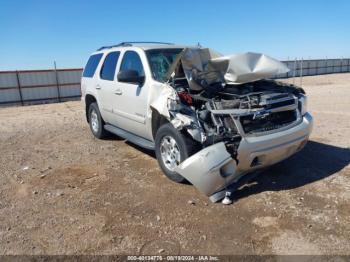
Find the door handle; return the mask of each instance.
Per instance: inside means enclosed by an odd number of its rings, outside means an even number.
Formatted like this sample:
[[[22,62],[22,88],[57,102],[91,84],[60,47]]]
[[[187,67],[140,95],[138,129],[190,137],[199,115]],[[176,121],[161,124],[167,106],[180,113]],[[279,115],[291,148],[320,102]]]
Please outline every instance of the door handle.
[[[114,92],[116,95],[122,95],[122,90],[118,89]]]
[[[96,89],[98,90],[102,88],[101,87],[100,85],[96,85],[95,88]]]

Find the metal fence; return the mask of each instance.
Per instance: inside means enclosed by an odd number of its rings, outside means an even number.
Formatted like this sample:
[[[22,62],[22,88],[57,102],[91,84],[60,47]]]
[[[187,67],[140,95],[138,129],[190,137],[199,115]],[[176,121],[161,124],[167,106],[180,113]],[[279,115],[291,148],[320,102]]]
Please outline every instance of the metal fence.
[[[58,102],[79,99],[81,95],[80,84],[80,80],[82,72],[82,68],[77,68],[75,69],[40,70],[8,71],[0,71],[0,104],[23,104],[21,105],[29,104],[33,104],[49,102]]]
[[[58,102],[79,99],[81,95],[80,82],[82,71],[81,67],[76,69],[38,70],[12,71],[0,71],[0,105],[19,104],[25,105],[52,102]],[[278,76],[278,78],[285,78],[326,74],[350,72],[350,59],[319,59],[317,60],[302,60],[282,61],[289,67],[290,72]]]
[[[286,64],[290,70],[288,73],[284,74],[278,76],[278,78],[286,78],[304,76],[320,75],[324,74],[341,73],[350,72],[350,59],[349,58],[345,59],[320,59],[304,60],[300,60],[294,59],[296,60],[281,61]]]

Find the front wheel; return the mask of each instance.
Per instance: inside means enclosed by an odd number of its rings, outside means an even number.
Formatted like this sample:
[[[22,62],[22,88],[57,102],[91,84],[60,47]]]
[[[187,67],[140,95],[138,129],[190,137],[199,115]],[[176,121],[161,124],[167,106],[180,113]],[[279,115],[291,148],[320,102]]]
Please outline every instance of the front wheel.
[[[155,150],[157,159],[160,166],[165,175],[171,180],[175,182],[182,183],[187,180],[173,170],[177,166],[195,152],[197,148],[194,141],[184,135],[174,128],[171,123],[167,123],[159,128],[156,135],[155,142]]]

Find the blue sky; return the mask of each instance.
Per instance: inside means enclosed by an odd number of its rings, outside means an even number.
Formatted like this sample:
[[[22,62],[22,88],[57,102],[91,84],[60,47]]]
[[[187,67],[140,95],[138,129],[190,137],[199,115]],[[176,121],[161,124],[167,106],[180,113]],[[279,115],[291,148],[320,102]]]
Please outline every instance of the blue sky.
[[[91,52],[101,46],[126,41],[139,41],[143,40],[164,41],[193,45],[198,42],[203,46],[210,47],[224,54],[229,54],[250,51],[263,52],[279,59],[299,57],[310,58],[350,57],[350,1],[344,0],[322,1],[281,0],[211,1],[182,0],[138,1],[134,0],[126,1],[86,1],[70,0],[50,1],[0,0],[0,70],[51,68],[55,59],[59,68],[74,67],[82,67]]]

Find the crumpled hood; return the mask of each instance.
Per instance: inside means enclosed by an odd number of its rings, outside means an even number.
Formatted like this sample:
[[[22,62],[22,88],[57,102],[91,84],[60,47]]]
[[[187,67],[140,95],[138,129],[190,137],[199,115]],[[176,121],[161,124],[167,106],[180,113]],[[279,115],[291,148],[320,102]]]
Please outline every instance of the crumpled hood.
[[[256,81],[267,78],[273,77],[279,74],[287,73],[289,70],[287,66],[281,62],[266,55],[251,52],[226,56],[222,56],[218,53],[208,48],[185,48],[180,54],[178,58],[170,69],[168,76],[173,75],[177,66],[181,62],[185,75],[189,83],[191,89],[196,90],[202,90],[204,85],[210,85],[218,82],[237,85]]]
[[[216,58],[211,59],[209,63],[216,69],[220,70],[224,75],[225,82],[228,84],[242,84],[259,80],[272,77],[281,74],[287,73],[289,70],[287,66],[279,61],[268,56],[263,54],[249,52],[247,53],[227,56]]]

